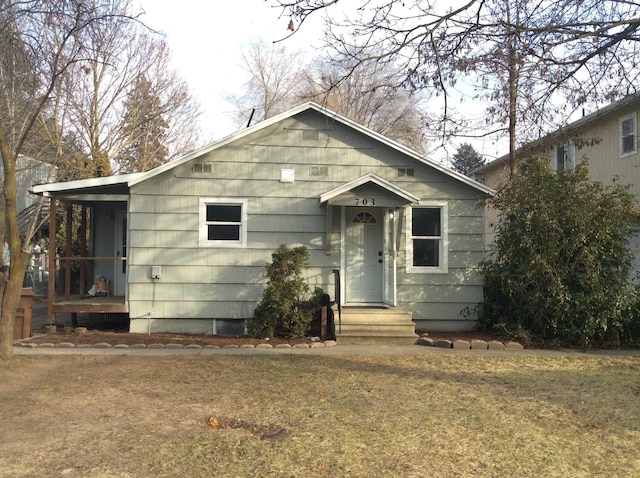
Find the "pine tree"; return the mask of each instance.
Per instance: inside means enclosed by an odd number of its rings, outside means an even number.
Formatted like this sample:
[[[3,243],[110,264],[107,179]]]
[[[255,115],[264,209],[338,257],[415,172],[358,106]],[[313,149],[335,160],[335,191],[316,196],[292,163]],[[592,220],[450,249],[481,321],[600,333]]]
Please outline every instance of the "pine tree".
[[[136,172],[147,171],[166,162],[168,155],[168,149],[164,143],[169,125],[164,116],[164,109],[161,100],[153,90],[153,83],[144,75],[140,75],[136,82],[134,87],[127,97],[125,108],[124,125],[123,129],[130,138],[130,144],[116,159],[122,172]]]
[[[457,171],[468,176],[470,176],[473,170],[485,164],[486,160],[475,150],[471,144],[467,143],[463,143],[458,148],[457,152],[454,154],[452,162],[452,168]]]

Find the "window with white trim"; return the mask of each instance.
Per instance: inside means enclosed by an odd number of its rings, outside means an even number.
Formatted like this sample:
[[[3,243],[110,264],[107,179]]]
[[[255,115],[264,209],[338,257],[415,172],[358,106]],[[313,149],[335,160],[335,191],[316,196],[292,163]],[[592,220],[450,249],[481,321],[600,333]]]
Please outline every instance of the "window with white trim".
[[[637,126],[636,115],[634,112],[633,114],[625,116],[620,119],[620,156],[622,157],[634,154],[637,152]]]
[[[435,203],[431,204],[423,204],[411,208],[408,217],[407,252],[407,272],[430,272],[443,273],[447,272],[448,266],[447,251],[448,247],[447,224],[447,203]]]
[[[559,145],[556,147],[555,162],[555,170],[558,171],[564,170],[571,171],[575,169],[576,161],[576,155],[575,144],[572,142]]]
[[[237,247],[246,245],[247,235],[246,225],[247,221],[247,199],[201,198],[199,202],[199,245],[202,247]]]

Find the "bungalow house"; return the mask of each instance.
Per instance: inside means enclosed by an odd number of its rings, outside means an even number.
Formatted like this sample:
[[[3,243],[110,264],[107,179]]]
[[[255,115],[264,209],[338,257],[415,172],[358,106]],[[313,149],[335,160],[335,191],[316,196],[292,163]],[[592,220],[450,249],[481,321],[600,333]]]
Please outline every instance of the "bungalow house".
[[[546,158],[553,169],[573,169],[578,161],[588,161],[590,179],[605,184],[611,184],[615,179],[621,184],[631,185],[631,192],[640,199],[640,154],[638,150],[638,115],[640,111],[640,93],[635,93],[585,116],[545,137],[522,147],[517,151],[515,169],[522,161],[535,156]],[[473,174],[477,180],[494,189],[508,180],[510,174],[508,154],[477,169]],[[497,211],[487,210],[485,214],[485,234],[488,251],[495,236],[493,228],[497,220]],[[630,240],[630,246],[636,253],[636,271],[640,273],[640,239],[636,233]],[[638,202],[635,209],[640,210]]]
[[[311,257],[305,274],[310,287],[320,287],[342,306],[337,320],[338,340],[345,342],[368,341],[382,335],[387,341],[414,342],[416,329],[447,330],[472,329],[475,321],[461,312],[483,301],[483,282],[476,269],[483,256],[483,211],[476,203],[493,190],[314,103],[307,103],[241,131],[148,172],[34,186],[33,192],[51,198],[51,210],[66,207],[69,238],[73,218],[80,217],[79,231],[91,231],[75,256],[69,245],[57,245],[59,263],[64,267],[64,291],[56,296],[56,285],[49,284],[49,314],[89,312],[128,312],[131,332],[242,333],[264,289],[264,267],[279,244],[308,247]],[[104,276],[110,284],[108,297],[86,297],[94,276]],[[80,271],[79,290],[72,290],[70,266],[73,262]]]

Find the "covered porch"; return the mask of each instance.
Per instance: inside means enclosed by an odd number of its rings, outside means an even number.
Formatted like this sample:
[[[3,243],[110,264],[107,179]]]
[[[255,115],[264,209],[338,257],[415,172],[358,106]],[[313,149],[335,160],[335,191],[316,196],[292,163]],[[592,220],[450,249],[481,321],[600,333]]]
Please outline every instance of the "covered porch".
[[[120,314],[129,312],[127,300],[127,269],[126,252],[128,232],[127,228],[128,186],[124,176],[115,180],[105,178],[98,184],[93,185],[93,179],[35,186],[33,192],[49,198],[49,277],[47,293],[48,322],[55,323],[57,314],[71,314],[72,322],[76,323],[77,314],[84,313]],[[107,287],[97,293],[95,289],[96,276],[103,278]],[[64,240],[56,236],[59,220],[64,224]]]

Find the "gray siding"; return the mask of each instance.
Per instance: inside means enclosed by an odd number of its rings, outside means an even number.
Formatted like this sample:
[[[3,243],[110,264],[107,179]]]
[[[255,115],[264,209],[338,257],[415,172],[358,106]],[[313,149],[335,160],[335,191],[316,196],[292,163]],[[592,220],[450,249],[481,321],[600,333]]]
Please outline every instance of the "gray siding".
[[[410,274],[405,272],[404,237],[398,261],[398,304],[411,309],[419,325],[426,326],[428,322],[455,329],[461,309],[474,306],[482,300],[482,283],[475,270],[483,255],[483,211],[475,206],[479,194],[476,190],[342,125],[327,123],[327,118],[313,112],[307,112],[262,130],[202,156],[132,188],[130,201],[129,294],[131,319],[151,314],[153,318],[250,319],[256,303],[262,295],[264,266],[279,244],[305,245],[311,252],[310,267],[306,273],[312,287],[319,285],[333,296],[333,269],[340,267],[340,214],[334,214],[331,252],[327,253],[325,207],[318,202],[321,194],[368,173],[375,173],[423,199],[448,200],[449,226],[449,272],[445,274]],[[204,248],[198,246],[199,198],[247,199],[248,203],[247,246],[239,248]],[[295,183],[280,183],[280,172],[283,168],[295,170]],[[194,162],[212,164],[212,173],[193,173]],[[317,141],[302,140],[302,129],[319,129]],[[153,265],[162,267],[162,279],[152,282],[149,271]],[[397,167],[415,168],[415,177],[398,177]],[[318,166],[326,167],[326,175],[316,176]]]

